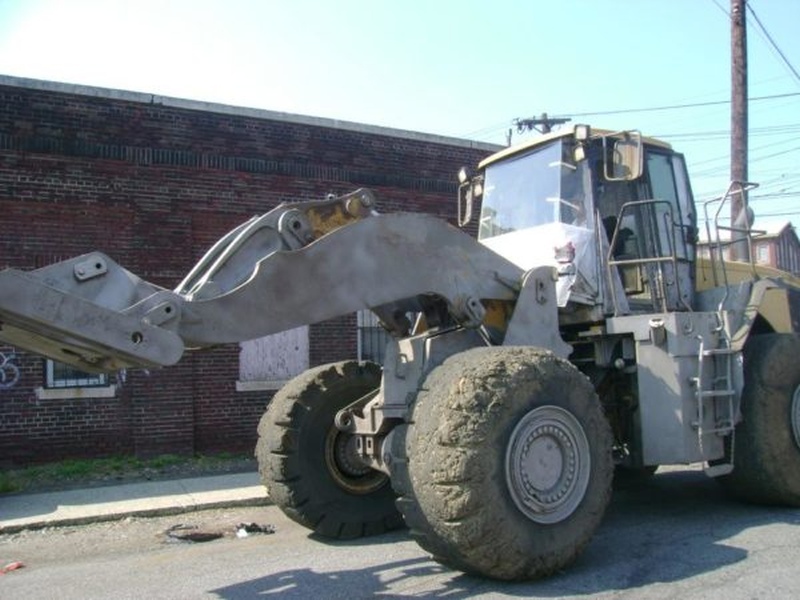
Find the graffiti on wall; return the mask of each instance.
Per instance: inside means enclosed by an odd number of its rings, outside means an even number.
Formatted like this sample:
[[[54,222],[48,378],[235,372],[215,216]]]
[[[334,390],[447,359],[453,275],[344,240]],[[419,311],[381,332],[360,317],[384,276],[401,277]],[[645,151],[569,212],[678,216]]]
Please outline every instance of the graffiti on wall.
[[[13,362],[17,356],[13,353],[4,354],[5,353],[0,352],[0,389],[9,389],[15,386],[19,380],[20,374],[19,367]]]

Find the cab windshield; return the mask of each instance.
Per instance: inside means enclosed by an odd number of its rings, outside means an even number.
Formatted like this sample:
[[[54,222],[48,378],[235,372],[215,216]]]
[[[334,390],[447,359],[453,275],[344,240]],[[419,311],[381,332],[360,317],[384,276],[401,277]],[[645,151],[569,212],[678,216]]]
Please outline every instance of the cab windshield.
[[[575,162],[572,157],[571,146],[563,140],[557,140],[516,157],[490,165],[486,169],[479,232],[479,240],[551,223],[563,223],[585,228],[590,227],[591,213],[591,189],[587,161]]]

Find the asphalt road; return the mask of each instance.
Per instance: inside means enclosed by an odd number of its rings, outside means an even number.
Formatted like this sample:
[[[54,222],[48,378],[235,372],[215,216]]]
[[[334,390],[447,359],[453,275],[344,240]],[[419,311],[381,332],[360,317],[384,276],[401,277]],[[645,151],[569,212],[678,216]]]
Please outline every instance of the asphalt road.
[[[428,559],[404,531],[355,542],[328,542],[316,538],[287,519],[274,507],[206,511],[178,516],[143,519],[0,536],[0,561],[24,561],[25,568],[0,576],[0,599],[180,598],[406,598],[608,598],[638,600],[669,598],[769,599],[796,598],[800,593],[800,510],[746,506],[729,500],[699,471],[660,472],[645,482],[620,484],[601,528],[580,560],[568,570],[545,581],[511,584],[473,578],[444,568]],[[225,537],[204,543],[170,542],[163,531],[178,523],[195,525],[203,532],[223,532]],[[249,521],[276,527],[274,535],[256,534],[243,539],[232,536],[235,524]]]

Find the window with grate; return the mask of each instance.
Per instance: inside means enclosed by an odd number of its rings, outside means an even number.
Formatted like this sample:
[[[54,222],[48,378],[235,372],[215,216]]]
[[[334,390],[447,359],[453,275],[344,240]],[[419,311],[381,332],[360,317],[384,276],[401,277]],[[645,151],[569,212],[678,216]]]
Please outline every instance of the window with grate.
[[[84,372],[73,366],[48,359],[46,361],[46,389],[60,389],[109,386],[108,374],[97,374]]]
[[[358,337],[358,361],[371,361],[382,365],[384,360],[386,346],[390,339],[389,333],[381,326],[377,317],[370,310],[362,310],[357,313]]]

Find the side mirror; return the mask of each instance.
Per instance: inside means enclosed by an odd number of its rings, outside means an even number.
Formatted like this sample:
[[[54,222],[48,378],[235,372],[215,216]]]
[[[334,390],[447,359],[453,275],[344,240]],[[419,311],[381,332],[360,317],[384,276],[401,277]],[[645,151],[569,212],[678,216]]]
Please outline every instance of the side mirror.
[[[472,220],[473,214],[473,204],[475,198],[480,198],[483,192],[483,176],[472,177],[468,170],[463,166],[458,175],[459,180],[458,197],[458,226],[462,228],[467,226]]]
[[[605,172],[605,179],[611,181],[631,181],[640,178],[643,172],[643,148],[641,134],[637,131],[623,133],[621,138],[615,140],[611,151],[610,162],[607,147],[608,136],[603,137]]]
[[[472,219],[473,204],[471,185],[470,182],[459,184],[458,193],[458,226],[462,228],[468,225]]]

